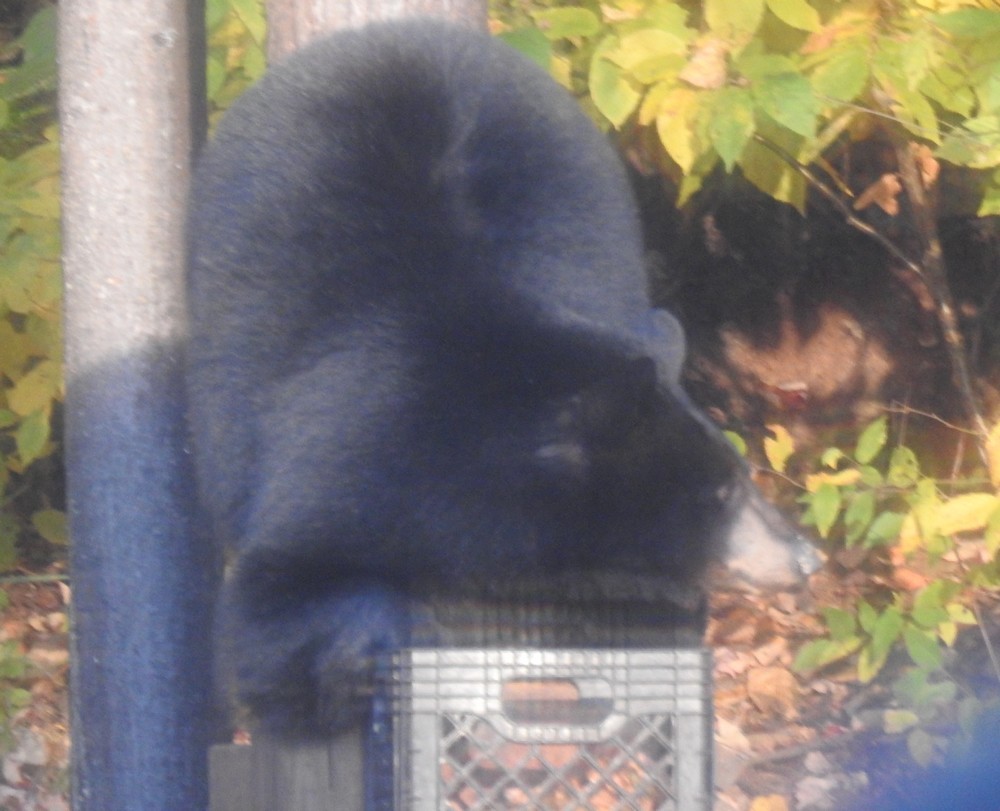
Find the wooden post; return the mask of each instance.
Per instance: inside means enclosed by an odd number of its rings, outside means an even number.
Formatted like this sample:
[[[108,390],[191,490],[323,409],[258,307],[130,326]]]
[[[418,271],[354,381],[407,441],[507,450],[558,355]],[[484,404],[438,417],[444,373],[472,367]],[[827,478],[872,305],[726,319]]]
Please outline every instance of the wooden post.
[[[60,119],[62,145],[67,397],[66,440],[73,586],[72,689],[74,811],[197,811],[207,806],[206,750],[211,726],[211,675],[208,635],[214,561],[210,545],[197,535],[183,420],[181,346],[185,330],[183,226],[190,158],[205,115],[193,98],[203,99],[203,5],[192,0],[62,0],[59,5]]]
[[[287,743],[257,737],[252,746],[220,745],[212,748],[210,766],[212,777],[210,810],[215,811],[364,811],[363,747],[361,733],[356,731],[338,737],[329,742]]]

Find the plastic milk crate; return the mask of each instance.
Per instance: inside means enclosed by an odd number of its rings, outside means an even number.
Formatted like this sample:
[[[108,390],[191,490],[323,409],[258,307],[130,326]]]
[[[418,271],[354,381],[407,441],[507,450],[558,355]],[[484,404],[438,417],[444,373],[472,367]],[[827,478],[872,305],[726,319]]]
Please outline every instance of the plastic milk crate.
[[[712,699],[710,654],[702,649],[635,649],[424,648],[403,650],[382,673],[392,729],[395,811],[504,811],[508,809],[613,811],[701,811],[711,808]]]

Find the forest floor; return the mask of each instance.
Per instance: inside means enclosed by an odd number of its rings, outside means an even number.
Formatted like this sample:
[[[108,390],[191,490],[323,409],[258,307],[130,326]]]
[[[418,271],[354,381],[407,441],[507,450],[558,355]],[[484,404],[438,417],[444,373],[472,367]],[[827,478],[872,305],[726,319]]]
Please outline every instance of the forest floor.
[[[823,633],[815,612],[816,605],[844,604],[853,595],[851,581],[829,571],[829,566],[811,578],[809,588],[801,592],[753,596],[723,588],[715,591],[707,637],[715,658],[716,811],[815,811],[855,808],[855,798],[868,793],[873,785],[909,782],[919,768],[907,755],[904,735],[885,733],[884,714],[894,706],[888,683],[906,666],[905,657],[891,658],[882,675],[863,686],[849,665],[806,678],[790,669],[798,647]],[[0,740],[0,811],[68,811],[69,756],[67,614],[70,591],[62,582],[8,584],[9,604],[0,617],[0,644],[12,642],[29,663],[28,673],[15,681],[30,691],[31,699]],[[968,669],[990,670],[979,629],[968,629],[955,646]],[[984,595],[979,607],[992,635],[1000,631],[1000,598]],[[0,678],[7,674],[4,660],[0,659]]]

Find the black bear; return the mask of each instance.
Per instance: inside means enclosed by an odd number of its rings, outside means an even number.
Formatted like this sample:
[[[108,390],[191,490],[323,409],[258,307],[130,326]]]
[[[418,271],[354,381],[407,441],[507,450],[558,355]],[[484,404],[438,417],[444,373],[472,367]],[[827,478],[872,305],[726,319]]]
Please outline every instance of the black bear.
[[[372,656],[407,643],[411,613],[421,594],[463,583],[610,570],[628,575],[658,573],[682,591],[696,589],[711,559],[742,559],[749,579],[787,583],[814,565],[807,543],[775,523],[725,439],[692,405],[678,384],[685,348],[676,320],[648,305],[638,220],[623,168],[604,138],[566,92],[519,54],[488,36],[431,21],[410,21],[339,33],[296,54],[268,74],[227,113],[196,171],[190,213],[190,415],[201,495],[230,561],[219,609],[220,650],[237,699],[272,731],[325,734],[360,717]]]

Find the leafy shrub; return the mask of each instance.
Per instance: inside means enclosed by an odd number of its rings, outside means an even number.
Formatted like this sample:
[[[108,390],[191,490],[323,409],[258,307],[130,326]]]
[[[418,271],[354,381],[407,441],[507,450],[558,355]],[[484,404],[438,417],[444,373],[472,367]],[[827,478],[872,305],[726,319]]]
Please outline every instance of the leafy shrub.
[[[16,44],[22,56],[17,65],[0,71],[0,228],[0,572],[17,564],[17,540],[32,535],[57,543],[66,541],[65,519],[38,481],[29,477],[34,463],[52,453],[56,446],[52,436],[54,418],[63,395],[59,205],[59,154],[54,119],[55,55],[55,9],[49,6],[36,14]]]

